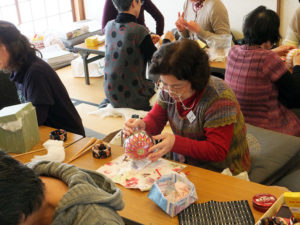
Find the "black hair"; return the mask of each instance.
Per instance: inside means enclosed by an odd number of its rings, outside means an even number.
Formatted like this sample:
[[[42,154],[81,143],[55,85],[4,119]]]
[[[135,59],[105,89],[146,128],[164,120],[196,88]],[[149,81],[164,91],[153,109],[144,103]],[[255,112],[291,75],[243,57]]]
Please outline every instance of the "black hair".
[[[112,0],[113,3],[115,7],[119,12],[128,11],[133,0]],[[137,4],[139,0],[136,0]]]
[[[41,180],[34,171],[25,165],[24,165],[7,154],[0,150],[0,224],[11,225],[18,225],[21,221],[23,214],[25,218],[26,218],[41,207],[44,199],[44,185]]]
[[[244,42],[249,45],[260,45],[268,41],[272,44],[276,44],[280,39],[281,37],[279,33],[280,19],[277,13],[272,10],[268,9],[264,6],[259,6],[248,14],[245,19],[243,24]]]
[[[190,82],[193,90],[202,91],[207,84],[210,76],[210,68],[209,63],[208,56],[205,51],[201,49],[197,42],[187,39],[178,41],[162,45],[154,54],[149,69],[149,73],[156,75],[171,75],[175,76],[179,80],[186,80]]]
[[[21,70],[23,66],[27,65],[32,59],[36,57],[36,52],[39,52],[29,41],[27,37],[20,33],[20,31],[11,23],[6,21],[0,20],[0,44],[5,44],[6,48],[10,55],[10,57],[8,65],[8,69],[11,70],[15,71],[19,71]]]

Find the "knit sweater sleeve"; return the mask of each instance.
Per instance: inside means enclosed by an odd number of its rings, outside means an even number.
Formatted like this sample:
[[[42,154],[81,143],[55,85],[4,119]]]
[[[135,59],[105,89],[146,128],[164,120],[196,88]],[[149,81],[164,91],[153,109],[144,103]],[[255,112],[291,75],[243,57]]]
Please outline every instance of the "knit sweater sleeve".
[[[112,0],[106,0],[105,3],[104,7],[103,7],[102,24],[102,30],[104,31],[106,25],[108,21],[115,19],[116,19],[118,12],[114,6],[112,2]]]
[[[146,0],[144,3],[144,10],[148,12],[152,17],[155,20],[156,24],[156,34],[161,35],[163,34],[164,28],[164,17],[159,10],[154,4],[151,0]]]
[[[167,116],[166,110],[156,103],[155,104],[152,109],[143,119],[146,125],[146,132],[150,134],[151,135],[155,135],[160,134],[166,124],[168,119]]]
[[[211,161],[216,162],[223,161],[226,157],[229,151],[233,134],[234,124],[224,126],[215,128],[204,128],[206,139],[200,141],[191,139],[177,135],[175,135],[175,142],[172,151],[180,154],[204,161]]]
[[[197,34],[198,37],[202,39],[206,39],[213,35],[230,34],[230,26],[228,14],[227,10],[224,5],[221,1],[215,1],[211,6],[206,8],[206,12],[205,12],[209,18],[213,32],[208,31],[201,28]]]

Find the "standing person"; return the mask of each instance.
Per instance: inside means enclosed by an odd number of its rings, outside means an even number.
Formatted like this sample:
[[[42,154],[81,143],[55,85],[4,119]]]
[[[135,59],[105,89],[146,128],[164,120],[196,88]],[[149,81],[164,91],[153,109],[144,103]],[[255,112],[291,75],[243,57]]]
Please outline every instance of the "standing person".
[[[157,101],[151,111],[142,119],[129,119],[125,124],[123,131],[126,137],[139,129],[147,131],[155,140],[163,140],[150,148],[151,153],[148,157],[153,161],[172,151],[173,155],[173,159],[190,164],[220,172],[227,167],[234,175],[244,171],[249,171],[250,167],[250,159],[246,135],[246,129],[242,113],[232,90],[228,87],[224,81],[216,77],[210,76],[210,68],[207,54],[199,46],[195,41],[189,40],[182,40],[172,43],[163,45],[154,55],[149,69],[150,73],[160,77],[161,87]],[[173,133],[161,133],[165,125],[169,121]]]
[[[182,38],[189,38],[195,40],[199,39],[205,42],[210,37],[216,35],[226,34],[230,34],[230,25],[228,15],[226,8],[223,3],[219,0],[186,0],[184,4],[184,9],[182,14],[178,13],[178,18],[175,24]]]
[[[27,38],[12,24],[6,21],[0,21],[0,70],[5,70],[11,72],[10,79],[15,82],[21,103],[32,102],[36,109],[38,124],[66,130],[78,134],[85,136],[85,132],[79,115],[71,101],[66,89],[55,71],[43,60],[36,55],[36,49],[32,46]]]
[[[246,122],[256,126],[296,136],[300,136],[300,120],[294,113],[287,108],[300,107],[300,55],[298,54],[294,59],[293,75],[288,71],[286,66],[278,54],[284,53],[291,48],[287,46],[283,46],[273,49],[272,48],[280,39],[279,29],[280,23],[279,16],[274,11],[270,10],[263,6],[260,6],[246,16],[243,26],[244,39],[245,45],[238,46],[238,45],[232,47],[228,55],[225,76],[225,80],[234,91],[240,104]]]
[[[284,45],[288,45],[300,47],[300,7],[298,7],[293,16],[289,24],[287,31],[286,36],[283,42]],[[299,4],[300,2],[300,0],[299,0]]]
[[[0,150],[0,224],[3,225],[98,225],[124,225],[123,221],[116,211],[123,209],[124,205],[121,192],[110,179],[96,172],[77,168],[75,166],[62,163],[54,162],[41,161],[24,165]]]
[[[156,22],[156,34],[161,36],[164,32],[164,18],[159,9],[155,6],[151,0],[144,0],[142,5],[141,8],[140,13],[137,19],[137,23],[146,26],[145,24],[144,11],[148,12]],[[106,0],[105,3],[103,11],[102,20],[102,28],[103,32],[108,21],[115,19],[116,19],[118,12],[114,6],[112,0]]]
[[[113,0],[114,5],[118,9],[119,13],[116,19],[108,22],[105,28],[106,31],[105,36],[105,56],[104,79],[104,89],[107,100],[101,103],[100,104],[99,108],[104,107],[108,100],[114,108],[130,108],[147,111],[151,109],[149,102],[150,98],[155,94],[153,81],[146,79],[145,75],[146,67],[146,63],[151,60],[153,53],[157,50],[147,30],[144,26],[137,23],[136,19],[140,13],[141,5],[141,0]],[[170,40],[172,33],[168,32],[165,37],[165,38]]]

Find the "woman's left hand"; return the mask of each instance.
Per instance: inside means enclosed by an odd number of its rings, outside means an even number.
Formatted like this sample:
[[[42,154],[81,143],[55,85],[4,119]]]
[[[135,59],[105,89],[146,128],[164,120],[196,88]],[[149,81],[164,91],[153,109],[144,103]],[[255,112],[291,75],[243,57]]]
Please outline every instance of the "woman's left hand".
[[[186,30],[187,29],[192,32],[197,33],[199,32],[200,28],[200,26],[196,22],[191,20],[191,21],[188,22],[186,26]]]
[[[160,36],[156,34],[151,34],[151,38],[154,45],[160,40]]]
[[[280,45],[282,46],[277,47],[271,50],[273,51],[279,55],[280,56],[286,56],[287,53],[292,49],[297,48],[294,46]]]
[[[161,142],[151,147],[149,150],[151,152],[148,156],[148,159],[152,161],[152,162],[155,161],[160,158],[167,153],[170,152],[174,145],[175,141],[175,135],[173,134],[168,133],[165,133],[158,135],[152,137],[156,140],[162,140]]]

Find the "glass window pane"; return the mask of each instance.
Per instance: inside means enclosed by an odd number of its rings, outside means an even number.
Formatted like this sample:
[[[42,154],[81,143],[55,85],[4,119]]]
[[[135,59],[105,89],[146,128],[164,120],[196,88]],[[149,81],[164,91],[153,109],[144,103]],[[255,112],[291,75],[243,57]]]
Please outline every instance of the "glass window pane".
[[[50,29],[58,30],[57,29],[57,27],[60,26],[61,23],[60,18],[57,14],[56,16],[49,17],[48,20],[48,24]]]
[[[59,9],[58,0],[48,0],[44,1],[46,2],[46,7],[47,15],[49,16],[59,14]]]
[[[35,33],[32,21],[31,23],[24,23],[19,26],[20,30],[21,30],[22,34],[26,35],[28,37],[33,37]]]
[[[15,24],[18,24],[18,19],[17,15],[16,8],[15,6],[10,6],[6,7],[3,7],[2,10],[3,15],[3,19],[11,22]]]
[[[61,16],[62,24],[66,26],[71,25],[73,22],[73,17],[72,12],[68,12],[68,13],[61,14]]]
[[[32,20],[31,6],[30,2],[23,2],[25,3],[20,3],[19,6],[21,19],[22,23],[27,22]]]
[[[4,6],[15,5],[15,0],[0,0],[0,7]]]
[[[59,3],[60,12],[72,11],[71,2],[70,0],[60,0]]]
[[[35,20],[34,23],[34,29],[36,32],[37,33],[41,33],[47,30],[47,20],[45,19],[38,19],[40,20]]]
[[[31,3],[32,10],[33,16],[34,19],[38,19],[42,18],[46,16],[45,9],[44,1],[40,0],[32,0]]]

